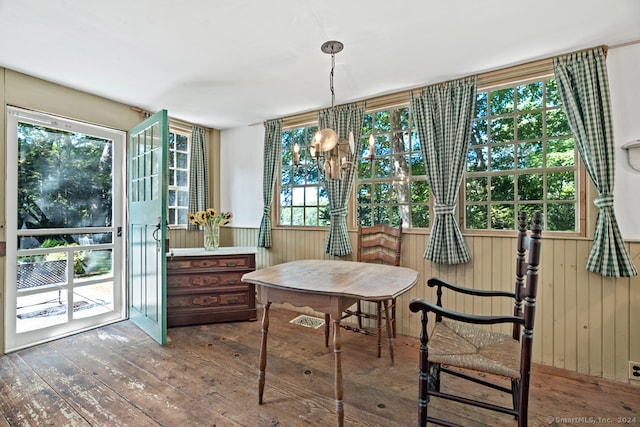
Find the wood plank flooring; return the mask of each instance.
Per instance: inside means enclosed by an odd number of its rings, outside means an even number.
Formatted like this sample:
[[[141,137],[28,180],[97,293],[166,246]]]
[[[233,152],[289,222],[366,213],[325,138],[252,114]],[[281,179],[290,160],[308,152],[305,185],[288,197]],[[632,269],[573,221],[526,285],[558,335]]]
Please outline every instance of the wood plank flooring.
[[[260,322],[240,322],[168,329],[169,344],[161,348],[128,320],[0,357],[0,426],[206,426],[210,427],[335,426],[335,404],[333,390],[333,352],[324,346],[323,328],[313,329],[288,323],[299,314],[287,310],[271,309],[264,405],[257,404],[257,368],[261,329]],[[342,355],[344,379],[345,426],[413,426],[417,424],[417,378],[418,342],[416,338],[400,336],[395,341],[395,365],[391,366],[385,345],[381,360],[376,357],[375,337],[342,331]],[[585,425],[590,423],[617,425],[640,425],[640,388],[535,364],[533,371],[529,424],[535,426]],[[514,418],[479,409],[464,408],[456,404],[435,399],[429,408],[434,414],[470,426],[515,426]],[[509,398],[496,392],[465,386],[470,395],[507,403]],[[462,387],[456,378],[443,378],[443,387]]]

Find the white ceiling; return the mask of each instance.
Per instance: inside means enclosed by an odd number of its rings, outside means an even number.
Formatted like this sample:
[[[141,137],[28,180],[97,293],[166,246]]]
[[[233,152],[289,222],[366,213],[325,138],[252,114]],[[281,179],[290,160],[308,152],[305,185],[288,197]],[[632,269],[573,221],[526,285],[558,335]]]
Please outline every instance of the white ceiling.
[[[346,47],[336,56],[335,85],[336,104],[442,81],[603,44],[612,46],[640,39],[640,0],[439,0],[226,0],[0,0],[0,66],[152,111],[167,108],[171,117],[219,129],[241,126],[332,105],[329,87],[330,56],[319,51],[323,41],[340,40]]]

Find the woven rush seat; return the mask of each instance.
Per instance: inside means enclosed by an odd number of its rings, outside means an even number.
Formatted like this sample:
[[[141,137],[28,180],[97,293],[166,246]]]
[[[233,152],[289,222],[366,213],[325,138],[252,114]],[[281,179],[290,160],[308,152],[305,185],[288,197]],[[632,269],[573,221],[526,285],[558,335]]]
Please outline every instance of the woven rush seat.
[[[485,330],[467,326],[463,323],[447,320],[436,323],[429,342],[429,358],[432,363],[439,363],[445,365],[450,365],[499,375],[514,379],[520,379],[520,343],[510,335]]]

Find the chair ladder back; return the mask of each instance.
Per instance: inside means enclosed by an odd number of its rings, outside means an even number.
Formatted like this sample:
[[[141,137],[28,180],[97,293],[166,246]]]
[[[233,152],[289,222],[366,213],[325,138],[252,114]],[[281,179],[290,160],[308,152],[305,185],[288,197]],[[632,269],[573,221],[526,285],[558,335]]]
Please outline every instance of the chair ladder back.
[[[538,212],[534,214],[531,230],[531,236],[528,254],[528,261],[526,285],[524,292],[524,302],[523,315],[524,319],[523,334],[521,341],[520,382],[520,389],[517,398],[517,404],[516,406],[519,410],[519,425],[526,425],[526,421],[528,416],[528,397],[530,385],[530,372],[533,347],[533,332],[535,316],[536,299],[538,284],[538,271],[541,255],[541,249],[542,215]]]
[[[379,260],[387,264],[398,266],[400,265],[402,238],[402,228],[403,222],[400,218],[400,223],[398,227],[392,227],[385,224],[379,224],[369,227],[364,227],[360,226],[358,230],[357,262],[366,262]],[[369,252],[365,250],[372,248],[379,248]]]
[[[526,266],[527,234],[527,214],[523,211],[519,216],[519,223],[517,239],[516,258],[516,266],[515,287],[514,292],[515,294],[513,315],[519,317],[523,317],[522,306],[523,293],[525,284],[524,279],[526,274],[527,264]],[[520,340],[520,335],[521,325],[514,323],[512,330],[512,335],[515,340]]]

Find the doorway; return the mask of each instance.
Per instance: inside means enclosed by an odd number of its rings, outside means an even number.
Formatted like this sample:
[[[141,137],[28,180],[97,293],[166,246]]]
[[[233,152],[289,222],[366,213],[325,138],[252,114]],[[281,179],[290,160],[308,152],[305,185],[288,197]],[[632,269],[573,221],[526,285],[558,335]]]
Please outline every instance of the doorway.
[[[124,279],[125,201],[123,186],[125,175],[125,132],[92,125],[42,113],[7,106],[7,184],[6,188],[7,242],[5,289],[5,351],[12,351],[126,318]]]

